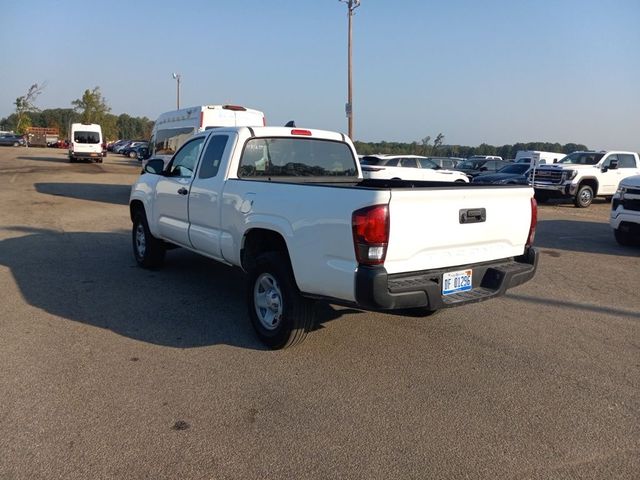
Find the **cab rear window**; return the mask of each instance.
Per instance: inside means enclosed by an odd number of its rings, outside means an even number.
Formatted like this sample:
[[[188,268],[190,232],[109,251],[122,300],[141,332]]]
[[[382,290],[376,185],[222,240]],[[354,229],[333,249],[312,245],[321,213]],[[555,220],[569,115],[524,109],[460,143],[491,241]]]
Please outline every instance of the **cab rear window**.
[[[78,143],[91,144],[96,144],[100,143],[100,137],[98,132],[91,132],[75,131],[74,134],[74,142]]]
[[[356,161],[348,144],[334,141],[304,138],[252,138],[245,145],[241,159],[238,174],[239,178],[256,179],[265,179],[275,177],[325,177],[342,178],[351,180],[357,176]]]

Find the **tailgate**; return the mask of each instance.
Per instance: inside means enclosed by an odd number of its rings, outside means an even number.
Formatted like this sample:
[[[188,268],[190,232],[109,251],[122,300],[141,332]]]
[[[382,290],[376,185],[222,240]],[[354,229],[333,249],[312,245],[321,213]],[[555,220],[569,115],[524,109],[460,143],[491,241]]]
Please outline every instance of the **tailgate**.
[[[516,256],[523,254],[530,227],[532,189],[528,187],[488,187],[460,186],[460,187],[417,189],[392,189],[389,209],[390,213],[390,227],[389,242],[384,266],[389,274],[460,266]]]

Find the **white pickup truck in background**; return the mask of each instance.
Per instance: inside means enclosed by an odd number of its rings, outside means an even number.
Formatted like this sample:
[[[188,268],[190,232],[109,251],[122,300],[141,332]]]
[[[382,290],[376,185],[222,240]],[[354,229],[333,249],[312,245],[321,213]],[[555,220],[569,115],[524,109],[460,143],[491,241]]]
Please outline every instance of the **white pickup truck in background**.
[[[177,245],[224,263],[242,268],[248,275],[248,313],[259,338],[271,348],[282,348],[300,342],[314,325],[313,301],[320,300],[372,310],[421,309],[428,312],[496,297],[534,277],[538,254],[532,246],[537,218],[536,204],[530,186],[489,186],[455,183],[363,179],[353,143],[341,133],[280,127],[239,127],[214,129],[191,137],[175,154],[166,167],[162,159],[150,159],[130,192],[133,252],[139,265],[146,268],[159,267],[167,249]]]
[[[577,151],[566,156],[553,165],[543,165],[533,171],[530,177],[535,189],[536,199],[541,203],[546,201],[550,198],[559,197],[572,199],[576,207],[583,208],[589,207],[596,196],[610,197],[614,195],[621,180],[627,177],[640,174],[640,161],[637,153],[618,151],[601,152],[589,151]]]

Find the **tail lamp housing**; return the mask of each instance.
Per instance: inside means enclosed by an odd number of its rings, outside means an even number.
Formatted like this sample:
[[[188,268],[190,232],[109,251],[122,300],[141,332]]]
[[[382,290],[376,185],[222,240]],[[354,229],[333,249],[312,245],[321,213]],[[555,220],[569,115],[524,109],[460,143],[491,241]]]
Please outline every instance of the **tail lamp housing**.
[[[537,222],[537,202],[533,196],[530,201],[531,203],[531,219],[529,231],[527,239],[526,246],[528,247],[532,245],[534,241]]]
[[[355,255],[359,264],[366,265],[379,265],[384,263],[386,257],[389,235],[389,225],[390,225],[388,204],[381,204],[363,208],[353,212],[352,217],[352,227]]]

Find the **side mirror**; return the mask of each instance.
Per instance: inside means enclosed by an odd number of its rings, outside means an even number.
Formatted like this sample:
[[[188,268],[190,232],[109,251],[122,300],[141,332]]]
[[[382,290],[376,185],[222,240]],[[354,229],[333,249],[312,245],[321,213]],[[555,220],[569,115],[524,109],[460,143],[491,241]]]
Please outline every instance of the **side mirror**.
[[[164,170],[164,161],[160,158],[155,158],[148,161],[144,167],[142,172],[151,174],[162,175]]]

